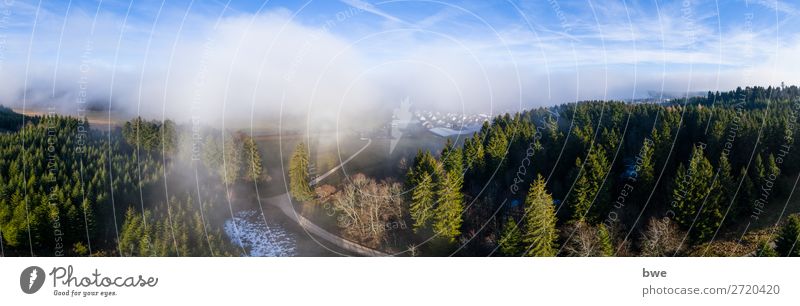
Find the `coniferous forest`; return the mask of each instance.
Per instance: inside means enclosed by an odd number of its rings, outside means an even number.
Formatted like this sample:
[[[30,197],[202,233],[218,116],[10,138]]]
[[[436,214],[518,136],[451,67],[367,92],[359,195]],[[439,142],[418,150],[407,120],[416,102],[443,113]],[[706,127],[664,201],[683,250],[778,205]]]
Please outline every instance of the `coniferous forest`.
[[[741,1],[509,0],[381,1],[377,0],[65,1],[0,0],[0,247],[0,300],[9,305],[45,304],[148,304],[178,299],[188,305],[235,303],[394,305],[421,303],[434,305],[557,304],[672,305],[693,300],[723,305],[797,305],[798,269],[792,262],[800,253],[800,0]]]
[[[250,138],[243,134],[229,135],[226,140],[228,164],[226,169],[222,169],[222,144],[219,132],[203,131],[207,143],[199,166],[198,185],[196,190],[185,187],[179,182],[187,180],[192,158],[191,135],[170,121],[158,122],[136,118],[119,127],[93,129],[87,120],[56,115],[38,116],[23,116],[4,107],[2,114],[3,132],[0,137],[2,156],[0,160],[0,226],[4,256],[210,256],[237,255],[241,251],[234,247],[222,233],[222,217],[228,209],[224,204],[225,182],[247,181],[262,176],[260,157]],[[252,166],[244,168],[244,161]]]
[[[370,248],[401,256],[794,256],[800,254],[795,244],[800,234],[800,207],[793,192],[800,174],[795,137],[800,117],[800,89],[794,87],[750,87],[658,103],[637,103],[614,101],[586,101],[499,115],[484,124],[473,136],[444,138],[441,151],[420,150],[409,157],[401,176],[379,178],[359,173],[335,185],[316,185],[309,173],[309,145],[299,142],[285,165],[286,187],[297,207],[330,207],[333,213],[327,216],[307,215],[313,221],[330,217],[327,229],[346,239]],[[245,198],[255,191],[241,186],[270,185],[262,159],[266,149],[245,133],[204,127],[198,131],[171,121],[146,120],[138,117],[117,126],[91,127],[86,119],[58,115],[25,116],[3,107],[0,111],[0,239],[4,256],[239,256],[247,253],[222,231],[225,218],[232,215],[231,198]]]
[[[695,97],[656,104],[643,104],[608,101],[589,101],[498,116],[458,147],[448,140],[442,152],[418,152],[405,180],[410,190],[410,215],[415,231],[428,231],[459,244],[458,254],[522,256],[746,256],[794,256],[798,252],[788,241],[797,241],[797,200],[791,197],[800,173],[795,138],[800,111],[798,87],[771,88],[750,87],[728,92],[710,92],[704,97]]]

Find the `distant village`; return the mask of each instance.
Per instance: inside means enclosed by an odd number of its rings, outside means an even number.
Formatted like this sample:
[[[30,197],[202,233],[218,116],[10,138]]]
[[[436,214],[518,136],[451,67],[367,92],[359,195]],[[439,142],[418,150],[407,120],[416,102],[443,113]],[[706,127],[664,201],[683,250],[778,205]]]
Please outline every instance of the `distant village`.
[[[409,123],[417,124],[422,127],[439,136],[444,137],[459,135],[468,135],[473,133],[479,131],[483,123],[490,120],[490,115],[484,114],[468,114],[444,112],[420,110],[415,110],[413,120]]]

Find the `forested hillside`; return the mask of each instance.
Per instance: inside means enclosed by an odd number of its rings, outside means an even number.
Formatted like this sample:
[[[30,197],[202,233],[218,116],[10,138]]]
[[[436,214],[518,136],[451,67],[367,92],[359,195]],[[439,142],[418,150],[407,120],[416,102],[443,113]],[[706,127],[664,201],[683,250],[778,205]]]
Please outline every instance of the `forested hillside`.
[[[222,135],[219,130],[204,129],[201,134],[192,135],[189,129],[180,127],[168,120],[164,122],[148,121],[137,118],[109,132],[91,128],[86,120],[60,116],[26,117],[23,125],[22,116],[4,108],[2,112],[2,126],[10,132],[0,134],[0,240],[4,256],[74,256],[78,255],[135,256],[203,256],[238,255],[240,250],[233,247],[221,233],[223,218],[228,209],[225,203],[223,179],[228,181],[260,179],[264,174],[260,168],[260,155],[251,138],[241,134],[227,136],[229,177],[223,178],[220,174],[221,146],[217,140]],[[197,137],[206,145],[196,148],[208,163],[192,160],[192,137]],[[190,172],[194,183],[194,168],[199,172],[199,186],[183,184]]]
[[[693,255],[742,256],[760,246],[759,254],[793,255],[797,251],[777,243],[777,253],[773,252],[774,241],[797,241],[796,217],[785,221],[787,215],[798,211],[797,201],[790,198],[800,167],[795,139],[800,117],[800,90],[795,86],[782,88],[755,87],[656,104],[639,104],[610,101],[589,101],[502,115],[489,122],[459,147],[449,141],[442,152],[418,152],[406,178],[410,217],[420,242],[430,235],[445,238],[461,255],[553,256],[637,255],[654,256]]]
[[[401,165],[407,176],[379,180],[357,173],[337,186],[311,184],[309,149],[299,142],[287,168],[288,189],[301,208],[308,204],[326,212],[311,219],[331,223],[340,236],[364,246],[405,255],[518,256],[793,256],[800,253],[795,245],[800,233],[800,203],[791,196],[800,172],[796,139],[800,114],[800,90],[795,86],[776,88],[753,87],[660,103],[630,103],[614,101],[589,101],[536,109],[495,117],[469,138],[448,138],[439,152],[419,151],[408,165]],[[242,255],[243,248],[235,246],[223,233],[223,224],[232,214],[231,199],[254,199],[256,186],[269,180],[258,144],[246,134],[137,118],[112,128],[92,129],[86,120],[61,116],[29,117],[4,108],[0,110],[0,239],[4,256],[49,256],[72,255],[115,256],[209,256]]]

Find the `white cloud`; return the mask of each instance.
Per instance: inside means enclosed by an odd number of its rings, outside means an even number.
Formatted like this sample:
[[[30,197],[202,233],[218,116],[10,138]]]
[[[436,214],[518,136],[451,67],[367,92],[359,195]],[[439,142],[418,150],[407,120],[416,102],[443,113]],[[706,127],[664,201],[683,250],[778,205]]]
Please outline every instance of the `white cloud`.
[[[45,34],[34,38],[34,46],[44,51],[33,53],[25,97],[28,105],[59,105],[65,112],[76,112],[80,88],[76,81],[83,78],[87,81],[85,87],[90,100],[105,104],[110,99],[114,108],[132,115],[140,112],[146,116],[160,118],[163,110],[167,116],[185,120],[194,115],[202,116],[207,122],[219,123],[226,118],[229,124],[239,125],[253,113],[256,118],[277,118],[278,112],[301,116],[313,108],[314,119],[336,117],[338,113],[349,114],[371,105],[375,99],[374,88],[366,82],[352,84],[361,69],[360,58],[347,42],[319,29],[304,26],[292,20],[286,11],[275,11],[258,15],[241,15],[222,19],[217,29],[213,30],[214,19],[194,19],[187,23],[185,31],[178,33],[177,24],[160,25],[156,30],[149,53],[144,52],[150,33],[124,35],[120,50],[120,60],[113,62],[121,25],[119,19],[100,17],[97,22],[98,32],[89,40],[86,25],[93,18],[81,13],[71,14],[68,24],[72,25],[65,35],[55,88],[51,87],[55,61],[52,50],[55,32],[40,28]],[[0,97],[5,104],[21,105],[26,65],[18,62],[0,72],[5,81]],[[125,34],[129,28],[149,28],[148,24],[127,25]],[[21,42],[30,37],[20,33],[16,41]]]
[[[86,77],[89,98],[102,104],[109,100],[111,75],[116,72],[111,99],[115,109],[160,118],[163,110],[167,117],[182,119],[199,114],[206,122],[247,125],[252,114],[257,123],[273,124],[280,112],[304,123],[326,119],[358,124],[408,97],[419,106],[469,112],[506,111],[585,99],[626,98],[645,95],[648,90],[705,90],[723,90],[737,86],[800,82],[791,57],[800,50],[800,39],[794,38],[777,41],[771,29],[732,28],[723,33],[701,21],[691,28],[682,23],[679,8],[661,7],[661,15],[631,9],[632,24],[625,18],[610,16],[621,8],[597,6],[600,18],[594,25],[567,14],[571,30],[565,37],[557,27],[536,25],[535,32],[512,20],[498,26],[499,36],[478,24],[473,31],[464,31],[469,22],[460,22],[459,31],[451,31],[438,20],[457,16],[438,9],[432,17],[411,27],[394,21],[353,38],[341,33],[359,26],[360,14],[320,26],[307,26],[289,11],[280,9],[258,14],[234,13],[221,19],[215,30],[216,15],[188,14],[183,30],[179,32],[183,11],[168,11],[159,19],[151,38],[152,18],[131,19],[124,29],[120,49],[116,44],[123,26],[119,14],[103,13],[97,16],[95,36],[89,36],[89,29],[94,19],[93,12],[72,11],[66,24],[59,65],[56,69],[54,54],[64,21],[57,14],[44,12],[33,41],[25,98],[29,104],[57,104],[68,111],[76,109],[75,101],[80,92],[76,81]],[[10,32],[0,77],[5,81],[0,90],[0,103],[20,105],[23,89],[28,45],[30,32]],[[400,18],[373,7],[368,12],[391,20]],[[350,6],[363,7],[366,3],[356,0],[347,0]],[[688,44],[686,34],[692,32],[697,38]],[[92,68],[82,74],[82,63]],[[711,17],[697,15],[698,22]],[[151,40],[149,54],[144,51]]]

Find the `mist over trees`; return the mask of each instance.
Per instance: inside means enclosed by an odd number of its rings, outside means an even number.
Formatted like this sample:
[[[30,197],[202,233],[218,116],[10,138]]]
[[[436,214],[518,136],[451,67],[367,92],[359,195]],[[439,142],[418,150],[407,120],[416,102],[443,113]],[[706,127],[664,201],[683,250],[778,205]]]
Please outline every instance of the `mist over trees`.
[[[332,229],[343,238],[374,249],[400,251],[407,249],[409,255],[527,256],[796,256],[800,223],[792,190],[800,168],[795,140],[800,118],[800,90],[795,86],[775,88],[751,87],[658,103],[630,103],[614,101],[586,101],[499,115],[484,123],[479,131],[466,138],[443,140],[439,151],[419,150],[403,171],[405,176],[374,178],[359,174],[335,186],[312,186],[309,146],[300,141],[288,161],[288,190],[298,207],[330,205]],[[109,130],[92,129],[85,119],[57,116],[23,116],[3,107],[0,111],[0,232],[4,255],[236,256],[242,254],[221,231],[233,200],[254,197],[254,185],[270,181],[259,144],[249,134],[204,128],[196,129],[166,121],[135,118]]]
[[[189,172],[192,162],[187,152],[181,152],[181,144],[190,141],[191,133],[168,120],[161,122],[135,118],[108,132],[91,128],[87,120],[55,115],[36,117],[23,116],[2,108],[3,126],[12,129],[0,135],[0,223],[4,255],[67,256],[209,256],[238,255],[239,251],[221,233],[222,218],[209,216],[224,216],[221,182],[252,181],[264,178],[260,154],[250,137],[240,133],[228,136],[227,154],[241,156],[240,161],[230,163],[228,177],[220,170],[221,164],[197,163],[202,187],[180,183]],[[203,149],[209,156],[222,149],[210,146]],[[202,135],[207,141],[220,134],[209,131]]]

